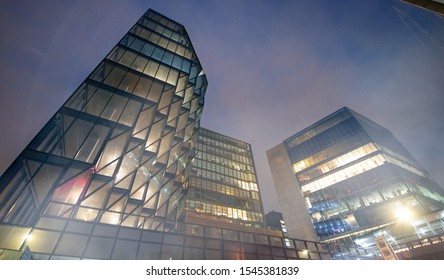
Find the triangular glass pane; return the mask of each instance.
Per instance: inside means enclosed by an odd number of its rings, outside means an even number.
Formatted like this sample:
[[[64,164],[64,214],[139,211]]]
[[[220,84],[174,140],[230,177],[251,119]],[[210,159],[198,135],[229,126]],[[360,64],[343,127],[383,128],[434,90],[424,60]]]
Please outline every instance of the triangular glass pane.
[[[111,134],[111,139],[116,137],[116,136],[124,133],[129,131],[129,129],[125,129],[118,127],[116,127],[113,131],[112,136]]]
[[[114,203],[109,210],[118,212],[122,212],[124,209],[127,199],[126,195]]]
[[[82,201],[81,205],[84,206],[92,207],[96,208],[103,209],[103,205],[106,198],[107,198],[109,189],[110,189],[110,184],[106,184],[99,189],[95,192],[91,194],[86,198]]]
[[[117,188],[124,189],[130,189],[133,175],[135,174],[133,173],[128,176],[124,178],[114,186]],[[118,175],[117,177],[119,177]]]
[[[33,176],[37,170],[41,165],[43,163],[29,160],[26,160],[29,170],[29,176]]]
[[[167,204],[166,203],[164,204],[160,207],[161,208],[157,210],[155,215],[159,217],[166,217]]]
[[[130,198],[132,199],[141,200],[143,199],[143,195],[145,191],[146,186],[144,186],[140,188],[133,193]]]
[[[109,141],[108,141],[102,154],[97,165],[97,169],[101,169],[121,156],[129,136],[129,131],[128,133],[122,134]]]
[[[171,196],[174,190],[173,189],[173,184],[174,180],[172,179],[170,179],[161,189],[159,193],[159,199],[157,208],[158,208],[166,202]]]
[[[157,195],[155,195],[145,203],[143,207],[146,208],[151,209],[155,209],[157,204]]]
[[[37,199],[39,204],[45,199],[49,191],[62,170],[62,167],[47,164],[43,164],[43,165],[35,175],[32,181],[35,191],[37,195]]]
[[[66,131],[72,123],[73,122],[75,118],[71,116],[67,115],[63,114],[65,115],[62,115],[63,123],[63,131],[66,132]]]
[[[65,176],[64,174],[62,181],[61,179],[60,183],[63,183],[68,180],[76,176],[85,171],[86,171],[85,168],[83,168],[71,166],[65,172]],[[88,167],[87,169],[89,169]]]
[[[89,184],[93,170],[94,169],[90,169],[64,183],[55,189],[52,195],[52,200],[55,201],[71,204],[76,204],[80,197],[83,197],[85,193],[87,185]]]
[[[134,134],[133,137],[143,140],[145,140],[148,134],[149,129],[148,128],[144,130],[143,130],[138,133]]]
[[[112,192],[108,200],[106,207],[106,209],[113,206],[116,202],[122,199],[125,195],[125,194],[118,193],[116,192]]]

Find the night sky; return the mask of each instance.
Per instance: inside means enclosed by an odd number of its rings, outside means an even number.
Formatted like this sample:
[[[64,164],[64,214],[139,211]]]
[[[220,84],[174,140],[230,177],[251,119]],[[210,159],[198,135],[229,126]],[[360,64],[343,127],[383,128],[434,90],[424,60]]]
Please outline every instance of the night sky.
[[[265,152],[302,129],[342,107],[347,106],[391,130],[440,185],[444,185],[444,18],[395,0],[342,1],[320,0],[258,1],[254,0],[162,1],[97,0],[93,1],[1,0],[0,8],[0,174],[4,172],[14,159],[110,50],[143,14],[149,7],[177,21],[186,27],[209,82],[201,125],[207,128],[252,144],[262,196],[266,212],[279,208]]]

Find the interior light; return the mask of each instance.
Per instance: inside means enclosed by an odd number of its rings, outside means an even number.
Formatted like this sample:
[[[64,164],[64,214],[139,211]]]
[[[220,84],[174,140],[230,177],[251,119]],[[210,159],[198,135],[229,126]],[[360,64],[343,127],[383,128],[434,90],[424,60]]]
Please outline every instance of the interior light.
[[[409,209],[402,207],[400,207],[397,211],[397,216],[399,220],[403,221],[407,221],[411,219],[412,215],[411,211]]]
[[[31,241],[33,238],[33,236],[29,234],[26,234],[24,238],[26,241]]]

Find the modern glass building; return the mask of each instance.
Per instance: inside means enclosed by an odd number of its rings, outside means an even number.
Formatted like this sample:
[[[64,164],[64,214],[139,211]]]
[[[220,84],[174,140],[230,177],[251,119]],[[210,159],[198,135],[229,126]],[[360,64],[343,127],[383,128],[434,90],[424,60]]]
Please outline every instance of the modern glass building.
[[[130,30],[55,114],[0,178],[0,259],[330,259],[331,255],[326,246],[303,240],[283,240],[280,232],[264,227],[263,212],[250,144],[199,127],[207,81],[186,31],[182,25],[150,9]]]
[[[267,152],[279,200],[290,237],[331,242],[349,237],[358,237],[379,229],[385,229],[389,226],[393,227],[399,220],[417,218],[444,208],[444,190],[440,187],[392,134],[388,130],[348,108],[344,107],[287,139]],[[359,246],[359,244],[349,244],[349,246]]]
[[[196,156],[190,178],[190,187],[188,191],[185,209],[190,217],[199,217],[203,219],[225,223],[237,224],[252,227],[264,227],[264,215],[257,180],[251,145],[247,143],[200,127],[196,150]]]
[[[87,237],[54,232],[55,228],[61,230],[77,221],[86,221],[102,225],[111,225],[168,232],[176,230],[176,222],[185,205],[185,191],[188,187],[192,160],[195,155],[195,148],[207,81],[184,26],[149,9],[70,97],[0,178],[0,215],[2,238],[7,234],[32,237],[28,245],[31,251],[51,256],[58,254],[73,254],[67,248],[73,249],[71,244],[78,244],[78,254],[87,257],[94,257],[93,247],[104,241],[94,241]],[[15,234],[16,225],[28,227]]]

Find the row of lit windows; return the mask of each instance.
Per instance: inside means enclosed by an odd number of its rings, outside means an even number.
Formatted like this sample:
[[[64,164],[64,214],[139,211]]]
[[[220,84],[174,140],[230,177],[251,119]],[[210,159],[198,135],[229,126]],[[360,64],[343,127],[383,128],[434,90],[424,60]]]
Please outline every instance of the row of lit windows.
[[[219,134],[209,130],[203,129],[201,127],[199,135],[203,138],[209,139],[210,138],[215,140],[232,146],[236,146],[245,149],[249,150],[249,144],[245,142],[236,139],[223,135]]]
[[[257,183],[253,182],[249,182],[222,175],[218,173],[213,172],[206,170],[197,169],[196,171],[195,169],[196,176],[216,181],[219,181],[229,185],[236,186],[239,188],[250,191],[250,190],[257,191],[258,191]]]
[[[218,216],[222,216],[227,217],[233,219],[237,219],[245,221],[255,222],[259,222],[259,223],[263,222],[263,218],[262,214],[245,210],[208,203],[200,201],[191,200],[187,200],[186,205],[187,208],[193,211],[210,214]]]
[[[233,160],[218,156],[213,154],[209,154],[204,152],[199,152],[198,156],[196,157],[210,162],[214,162],[219,165],[234,169],[243,172],[249,173],[254,172],[254,168],[252,166],[242,163],[234,161]]]
[[[349,150],[354,147],[358,147],[356,143],[368,143],[368,141],[363,142],[362,139],[363,133],[357,133],[338,142],[316,153],[310,155],[298,161],[293,164],[293,169],[295,173],[299,172],[305,169],[317,164],[330,158],[336,157],[337,155]]]
[[[142,18],[138,23],[143,25],[148,28],[155,31],[160,34],[173,40],[179,43],[186,45],[188,44],[187,37],[183,36],[176,32],[177,31],[181,32],[184,29],[177,25],[173,24],[169,21],[167,21],[163,18],[153,15],[152,18],[154,20],[149,20],[145,18]],[[171,28],[172,25],[174,25],[174,28]]]
[[[424,173],[424,172],[421,171],[412,166],[393,157],[386,155],[386,158],[387,156],[389,162],[394,164],[398,166],[416,174],[420,176],[425,178],[426,177]]]
[[[246,147],[239,147],[227,144],[226,143],[207,138],[205,138],[201,136],[199,136],[199,141],[205,145],[208,145],[213,147],[217,147],[220,149],[224,149],[230,151],[234,153],[241,154],[249,155],[249,153]]]
[[[328,175],[308,184],[302,186],[302,191],[305,196],[312,192],[314,192],[328,187],[332,185],[352,177],[382,165],[386,162],[385,158],[381,155],[377,155],[372,157],[346,168],[338,171],[332,174]]]
[[[172,68],[156,62],[137,55],[137,54],[131,51],[123,49],[118,47],[111,54],[109,58],[127,67],[154,78],[161,81],[166,82],[174,86],[176,86],[179,75],[179,71]],[[128,92],[132,92],[137,81],[139,75],[135,78],[133,78],[134,82],[127,82],[127,87],[125,88],[119,87],[123,90]],[[146,90],[146,88],[139,88],[139,90]]]
[[[210,171],[200,170],[193,170],[193,174],[194,174],[199,177],[202,177],[206,179],[222,182],[223,184],[227,184],[238,188],[250,191],[256,191],[257,193],[258,189],[257,184],[254,182],[249,182],[241,180],[239,180],[229,177],[224,176],[217,173],[214,173]]]
[[[256,181],[254,174],[250,173],[241,172],[233,169],[222,166],[220,164],[216,164],[198,159],[194,162],[196,167],[223,174],[238,179],[248,181]]]
[[[358,159],[377,151],[377,149],[373,143],[369,143],[345,154],[329,161],[318,166],[310,170],[305,172],[298,175],[297,176],[300,182],[305,182],[315,178],[322,175],[335,169],[346,165]],[[294,169],[299,169],[303,167],[305,163],[303,160],[293,165]]]
[[[302,134],[302,135],[290,140],[288,143],[288,147],[292,148],[302,143],[330,128],[343,121],[347,118],[351,116],[347,114],[343,114],[333,119],[328,121],[328,122],[318,126],[309,131]]]
[[[190,181],[190,186],[192,187],[199,188],[230,195],[240,197],[256,200],[259,200],[259,193],[255,191],[248,191],[233,187],[212,181],[204,180],[191,176]]]
[[[351,211],[353,211],[359,208],[376,204],[383,202],[383,198],[379,192],[375,190],[370,192],[363,193],[359,193],[357,197],[350,198],[344,201],[331,201],[327,203],[321,204],[316,207],[310,208],[311,216],[313,220],[317,222],[330,219],[338,215]]]
[[[261,202],[256,200],[256,201],[248,199],[236,197],[236,196],[224,194],[218,192],[208,191],[201,189],[192,188],[188,190],[187,199],[202,201],[215,204],[229,207],[233,207],[239,209],[243,209],[249,211],[262,212]]]
[[[411,159],[405,156],[393,151],[393,150],[386,147],[380,144],[378,144],[378,147],[386,154],[388,154],[408,164],[412,166],[416,166],[418,164]]]
[[[240,155],[235,153],[223,150],[219,148],[215,148],[211,146],[205,145],[201,143],[197,142],[197,150],[206,153],[229,159],[249,165],[252,165],[252,160],[249,159],[249,157]]]
[[[134,50],[139,53],[152,58],[160,62],[162,62],[186,73],[190,73],[191,63],[189,60],[162,48],[162,47],[154,45],[148,42],[144,42],[143,40],[136,37],[132,35],[126,35],[119,43]]]
[[[376,168],[364,173],[334,185],[321,191],[313,193],[308,197],[306,199],[307,208],[312,208],[308,211],[313,212],[330,208],[334,208],[338,204],[338,200],[342,201],[346,201],[351,211],[361,207],[367,206],[378,201],[382,201],[381,197],[386,200],[404,195],[415,190],[413,186],[409,186],[404,183],[400,182],[398,177],[392,173],[392,169],[387,165],[380,168]],[[380,195],[375,196],[367,202],[360,199],[360,197],[368,197],[370,191],[377,189]]]
[[[419,192],[425,196],[440,202],[444,203],[444,196],[441,195],[435,192],[433,192],[426,188],[420,185],[417,185],[416,187],[419,191]]]
[[[292,148],[288,148],[289,155],[291,162],[296,162],[307,157],[325,149],[338,142],[340,142],[350,137],[356,137],[356,142],[352,142],[351,146],[355,146],[369,139],[368,135],[363,131],[361,126],[354,118],[349,118],[336,125],[306,141],[297,146]],[[341,151],[336,151],[334,155],[343,152]],[[348,150],[351,148],[349,146],[344,150]]]
[[[190,60],[192,59],[192,52],[188,49],[182,45],[175,42],[148,30],[144,28],[137,24],[130,32],[146,40],[151,42],[156,45],[158,45],[170,51],[186,58]]]
[[[102,63],[91,76],[91,78],[99,82],[103,82],[111,87],[118,88],[123,91],[136,95],[142,98],[150,100],[154,102],[159,102],[162,95],[163,87],[163,83],[157,81],[128,71],[122,67],[117,66],[113,67],[113,65],[109,63]],[[177,83],[177,77],[175,74],[169,75],[167,71],[166,76],[158,76],[158,78],[166,79],[167,82],[169,78],[174,76],[174,81],[170,80],[170,82]]]

